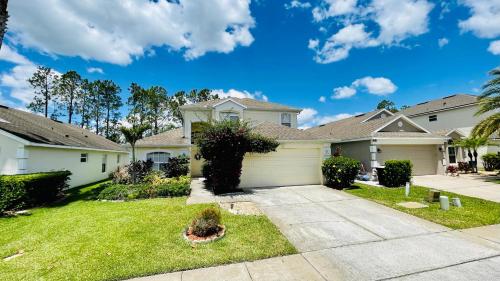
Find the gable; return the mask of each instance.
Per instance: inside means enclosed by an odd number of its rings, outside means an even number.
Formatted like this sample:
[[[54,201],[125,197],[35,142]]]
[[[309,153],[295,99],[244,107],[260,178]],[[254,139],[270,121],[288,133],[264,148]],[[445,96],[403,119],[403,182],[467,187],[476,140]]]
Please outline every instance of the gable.
[[[385,109],[383,109],[379,112],[377,113],[362,121],[362,122],[366,122],[377,119],[386,118],[394,115],[393,113]]]
[[[215,105],[214,104],[214,109],[217,111],[241,111],[246,108],[245,106],[230,99],[229,99],[222,102]]]
[[[398,118],[378,131],[379,132],[416,132],[427,133],[426,131],[420,128],[416,125],[409,121],[404,119],[405,118]]]

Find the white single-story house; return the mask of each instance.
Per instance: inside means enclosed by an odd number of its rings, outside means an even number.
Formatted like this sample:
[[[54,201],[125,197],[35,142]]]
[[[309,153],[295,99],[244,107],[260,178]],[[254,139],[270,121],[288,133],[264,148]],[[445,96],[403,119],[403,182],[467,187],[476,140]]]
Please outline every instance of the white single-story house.
[[[435,132],[458,131],[466,137],[470,136],[473,127],[482,120],[499,111],[493,111],[479,115],[475,115],[479,108],[478,97],[474,95],[464,94],[456,94],[433,100],[421,102],[402,111],[400,113],[405,115],[413,121],[421,126],[426,128],[431,131]],[[487,153],[498,153],[500,150],[498,135],[493,135],[490,140],[493,145],[482,146],[478,150],[478,167],[482,166],[481,156]],[[448,152],[451,156],[448,160],[450,164],[455,164],[459,161],[468,161],[466,152],[452,145],[448,145]],[[456,155],[459,157],[452,157]]]
[[[108,178],[109,174],[119,166],[127,164],[129,160],[128,151],[121,146],[113,142],[77,126],[56,121],[34,114],[0,105],[0,175],[8,175],[67,170],[72,172],[69,186],[73,187],[90,183]]]
[[[191,158],[191,176],[201,176],[201,169],[203,161],[197,154],[197,149],[193,140],[202,123],[212,120],[236,119],[248,121],[254,131],[265,136],[276,138],[280,143],[277,151],[265,154],[247,154],[244,159],[240,187],[258,187],[292,185],[321,184],[323,180],[321,172],[321,163],[325,158],[330,156],[330,143],[302,130],[297,129],[297,115],[301,110],[278,104],[243,98],[243,99],[231,97],[182,106],[181,111],[183,115],[184,123],[183,128],[176,129],[145,138],[136,143],[136,158],[140,160],[152,159],[156,168],[166,162],[170,156],[185,154]]]
[[[385,161],[394,159],[401,160],[410,160],[413,165],[413,175],[443,174],[448,164],[447,148],[450,139],[464,137],[458,132],[432,132],[416,123],[404,115],[398,114],[383,109],[373,111],[308,129],[307,132],[324,139],[338,139],[331,143],[332,151],[340,150],[342,155],[360,160],[366,172],[372,173],[375,168],[383,166]]]

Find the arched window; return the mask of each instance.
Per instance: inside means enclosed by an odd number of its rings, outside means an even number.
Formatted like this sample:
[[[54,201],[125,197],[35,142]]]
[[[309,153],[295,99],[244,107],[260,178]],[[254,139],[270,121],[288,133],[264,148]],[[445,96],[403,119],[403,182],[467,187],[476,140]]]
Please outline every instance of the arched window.
[[[149,160],[153,161],[153,169],[156,170],[160,170],[161,167],[167,163],[170,157],[170,153],[164,152],[150,152],[152,153],[148,153],[146,158]]]

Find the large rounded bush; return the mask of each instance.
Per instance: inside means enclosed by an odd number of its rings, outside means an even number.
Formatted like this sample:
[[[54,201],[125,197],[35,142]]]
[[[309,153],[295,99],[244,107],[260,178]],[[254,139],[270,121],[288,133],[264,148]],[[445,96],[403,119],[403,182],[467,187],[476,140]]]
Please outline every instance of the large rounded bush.
[[[340,156],[336,157],[331,157],[327,159],[323,162],[322,171],[326,181],[326,185],[336,188],[341,189],[346,188],[352,185],[360,169],[360,162],[354,159],[352,159],[347,157]]]
[[[389,160],[384,163],[385,168],[381,169],[377,169],[379,181],[379,183],[385,186],[390,187],[396,187],[405,186],[406,182],[410,182],[411,178],[412,170],[412,163],[408,160]]]

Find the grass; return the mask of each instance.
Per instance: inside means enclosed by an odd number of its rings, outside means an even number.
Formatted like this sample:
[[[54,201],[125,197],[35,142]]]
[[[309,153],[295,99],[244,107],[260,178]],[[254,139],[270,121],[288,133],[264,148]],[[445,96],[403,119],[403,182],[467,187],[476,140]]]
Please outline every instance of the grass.
[[[238,262],[296,253],[296,250],[265,216],[235,216],[223,210],[223,222],[227,228],[226,236],[214,243],[192,246],[182,238],[181,233],[195,215],[211,204],[185,205],[186,198],[155,199],[126,202],[103,202],[92,200],[99,188],[99,183],[74,190],[67,200],[54,206],[33,209],[31,215],[0,219],[0,275],[2,280],[114,280],[221,264]],[[13,255],[20,250],[25,254],[6,262],[2,258]]]
[[[463,206],[462,208],[450,206],[450,211],[441,211],[439,203],[429,203],[423,200],[427,197],[429,188],[418,186],[412,186],[410,196],[406,198],[404,188],[383,188],[357,183],[351,189],[347,189],[346,192],[381,204],[418,217],[446,226],[453,229],[462,229],[500,223],[500,203],[485,200],[442,191],[441,194],[450,197],[450,202],[452,197],[459,197]],[[410,209],[399,206],[397,203],[411,201],[420,202],[429,205],[429,208],[414,209]]]

